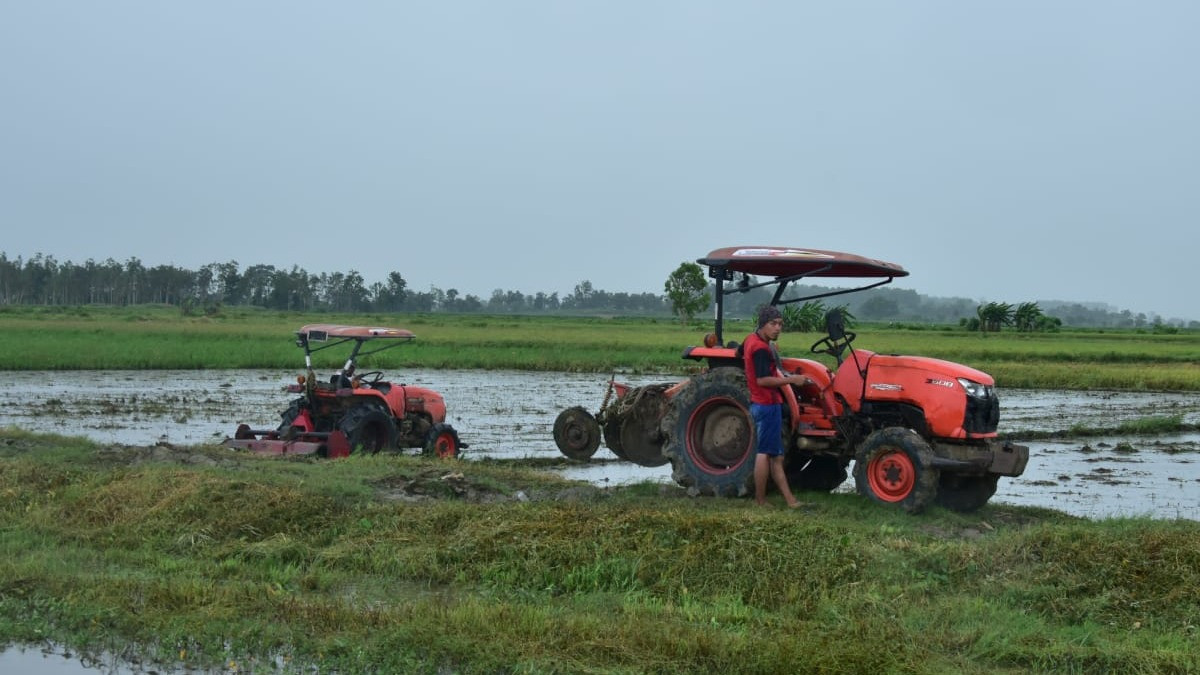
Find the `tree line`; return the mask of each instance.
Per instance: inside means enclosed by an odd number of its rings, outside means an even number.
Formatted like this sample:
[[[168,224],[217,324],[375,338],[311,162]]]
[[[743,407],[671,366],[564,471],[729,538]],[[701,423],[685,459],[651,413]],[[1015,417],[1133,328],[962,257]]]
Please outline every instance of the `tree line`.
[[[172,265],[146,266],[140,259],[70,262],[39,253],[29,258],[10,258],[0,250],[0,305],[116,305],[162,304],[180,307],[184,313],[216,313],[224,306],[253,306],[286,311],[370,312],[432,312],[529,314],[567,312],[640,316],[677,316],[685,323],[708,310],[713,287],[694,263],[686,263],[668,276],[662,294],[613,292],[595,288],[590,281],[581,281],[567,294],[496,289],[488,298],[431,285],[427,290],[412,288],[399,271],[390,271],[383,280],[368,281],[357,271],[311,273],[299,267],[283,268],[258,263],[244,268],[235,260],[206,264],[195,270]],[[909,289],[880,288],[839,297],[846,312],[862,321],[956,324],[968,329],[983,331],[1010,325],[1019,330],[1045,330],[1063,326],[1161,329],[1166,325],[1159,316],[1075,303],[983,303],[965,298],[928,297]],[[770,298],[767,289],[729,295],[724,301],[728,317],[750,317]],[[794,285],[789,297],[830,291],[828,286]],[[1199,329],[1200,322],[1171,320],[1171,327]],[[816,314],[810,307],[804,316]]]
[[[376,312],[469,312],[528,313],[568,311],[610,312],[634,315],[668,315],[672,309],[662,296],[651,293],[610,292],[595,288],[590,281],[583,281],[561,298],[557,292],[525,294],[519,291],[496,289],[488,299],[451,288],[445,290],[432,286],[427,290],[412,289],[399,271],[390,271],[382,281],[369,282],[357,271],[312,274],[295,265],[288,269],[258,263],[242,269],[237,260],[206,264],[195,270],[169,265],[146,266],[135,256],[121,263],[111,259],[98,262],[90,259],[79,264],[40,254],[24,259],[0,253],[0,305],[77,305],[100,304],[120,306],[151,304],[177,305],[187,313],[214,313],[224,306],[254,306],[285,311]]]

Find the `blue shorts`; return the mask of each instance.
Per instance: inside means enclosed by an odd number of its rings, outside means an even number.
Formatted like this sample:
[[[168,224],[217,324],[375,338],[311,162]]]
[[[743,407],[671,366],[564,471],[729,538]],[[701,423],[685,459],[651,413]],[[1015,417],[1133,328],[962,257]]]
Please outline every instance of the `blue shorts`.
[[[772,456],[780,456],[784,454],[784,449],[782,441],[782,404],[776,404],[764,405],[751,402],[750,409],[755,424],[757,439],[757,453]]]

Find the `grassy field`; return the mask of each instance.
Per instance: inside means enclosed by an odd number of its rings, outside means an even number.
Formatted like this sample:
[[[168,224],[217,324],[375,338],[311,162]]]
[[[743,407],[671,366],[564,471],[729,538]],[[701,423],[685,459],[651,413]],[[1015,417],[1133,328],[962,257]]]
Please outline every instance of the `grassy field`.
[[[463,368],[605,372],[684,372],[701,364],[680,359],[684,347],[699,344],[711,325],[701,321],[686,329],[676,322],[648,319],[478,316],[470,315],[307,315],[233,309],[218,317],[182,317],[177,309],[163,307],[89,308],[0,308],[0,370],[77,369],[173,369],[294,368],[303,362],[292,332],[307,322],[357,323],[407,327],[418,335],[417,342],[373,357],[371,364],[384,369],[400,367]],[[1011,332],[984,335],[952,329],[918,330],[858,325],[855,346],[885,353],[918,354],[960,362],[991,373],[1001,386],[1020,388],[1093,389],[1200,391],[1200,333],[1161,335],[1131,332],[1069,331],[1053,334],[1024,335]],[[780,341],[781,353],[803,357],[820,334],[785,333]],[[752,326],[733,322],[726,327],[726,339],[740,339]]]
[[[1093,522],[1035,509],[992,504],[969,516],[935,509],[916,518],[851,495],[805,495],[805,509],[757,508],[745,500],[695,499],[659,485],[608,490],[568,485],[539,472],[488,462],[443,463],[411,457],[371,456],[332,461],[261,459],[216,448],[107,448],[76,440],[0,431],[0,640],[61,644],[232,672],[374,672],[549,673],[738,672],[955,673],[1048,672],[1186,673],[1200,671],[1200,524],[1188,521],[1114,520]]]

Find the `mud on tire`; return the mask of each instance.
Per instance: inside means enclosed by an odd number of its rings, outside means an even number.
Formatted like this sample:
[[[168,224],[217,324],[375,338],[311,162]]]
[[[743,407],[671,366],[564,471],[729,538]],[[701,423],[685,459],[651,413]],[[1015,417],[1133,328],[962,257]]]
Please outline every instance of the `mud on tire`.
[[[738,368],[718,368],[695,377],[674,396],[662,421],[661,431],[666,440],[661,451],[672,464],[674,481],[696,493],[718,496],[742,496],[752,492],[756,442],[754,426],[749,410],[749,397],[744,373]]]
[[[872,432],[863,442],[856,453],[854,472],[857,491],[879,503],[898,506],[910,513],[918,513],[931,503],[937,493],[939,478],[939,470],[932,466],[933,452],[928,443],[913,430],[902,427],[890,427]]]
[[[359,452],[373,454],[383,450],[395,449],[397,440],[397,429],[391,417],[376,406],[364,404],[351,408],[339,422],[338,427],[346,436],[352,453]]]
[[[620,441],[621,425],[618,421],[607,421],[602,427],[603,438],[605,446],[616,456],[620,459],[628,461],[629,459]]]
[[[281,423],[278,428],[278,431],[285,432],[289,430],[297,417],[301,414],[302,408],[305,401],[305,397],[301,397],[294,400],[289,406],[281,415]]]
[[[600,426],[591,413],[578,405],[561,411],[555,421],[553,428],[553,437],[557,446],[564,456],[577,460],[589,460],[598,448],[601,435]]]
[[[450,424],[438,423],[432,426],[427,434],[423,447],[423,454],[445,459],[457,458],[461,452],[462,445],[456,431]]]

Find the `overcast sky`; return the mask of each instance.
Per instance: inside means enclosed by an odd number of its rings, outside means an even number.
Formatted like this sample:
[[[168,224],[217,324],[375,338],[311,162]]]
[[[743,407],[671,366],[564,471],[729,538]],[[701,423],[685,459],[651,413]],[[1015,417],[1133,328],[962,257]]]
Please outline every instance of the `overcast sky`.
[[[488,298],[494,289],[569,293],[584,279],[600,290],[659,293],[677,265],[728,245],[775,245],[839,250],[899,263],[912,274],[894,285],[924,294],[999,301],[1070,300],[1200,320],[1196,264],[1200,201],[1200,2],[890,0],[875,2],[629,1],[229,2],[0,0],[0,249],[11,258],[41,253],[78,263],[109,258],[186,267],[229,261],[326,272],[358,270],[370,284],[397,270],[415,289],[450,288]]]

